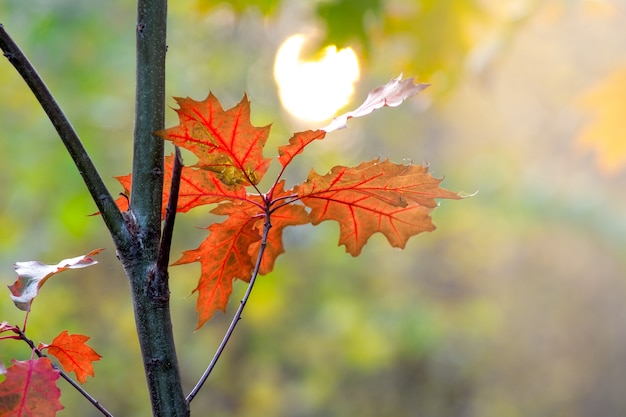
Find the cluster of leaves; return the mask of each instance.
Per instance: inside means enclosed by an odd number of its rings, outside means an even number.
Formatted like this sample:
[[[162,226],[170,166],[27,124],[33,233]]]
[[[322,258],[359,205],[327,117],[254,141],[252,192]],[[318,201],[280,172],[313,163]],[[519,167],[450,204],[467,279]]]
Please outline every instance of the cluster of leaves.
[[[383,233],[393,247],[403,248],[410,236],[435,229],[428,213],[436,206],[435,198],[460,198],[458,194],[439,188],[440,180],[433,178],[423,166],[395,164],[388,161],[373,160],[353,168],[337,166],[324,176],[312,170],[305,182],[290,189],[285,189],[285,181],[280,179],[288,165],[313,141],[323,139],[327,133],[345,127],[348,118],[364,116],[383,106],[397,106],[407,98],[428,86],[399,77],[370,92],[365,102],[358,109],[340,116],[324,129],[299,132],[290,137],[289,144],[278,147],[278,160],[282,168],[269,191],[264,193],[257,188],[272,160],[263,156],[263,149],[269,134],[269,127],[255,127],[250,124],[250,104],[245,96],[236,106],[225,111],[212,93],[203,101],[177,97],[179,125],[156,133],[160,137],[194,153],[199,160],[195,165],[183,168],[180,185],[178,211],[184,212],[201,205],[218,204],[210,213],[229,217],[223,222],[210,225],[208,237],[195,249],[185,252],[175,265],[201,262],[201,276],[195,291],[197,295],[198,328],[208,321],[217,310],[225,311],[232,288],[233,279],[250,280],[262,242],[267,245],[259,266],[259,274],[268,274],[272,269],[276,258],[283,252],[282,233],[286,227],[311,223],[315,225],[327,220],[338,221],[340,229],[339,245],[344,245],[350,254],[357,256],[371,235],[378,232]],[[165,191],[170,183],[174,156],[166,157]],[[117,178],[130,194],[130,176]],[[263,242],[264,225],[268,225],[267,240]],[[164,207],[170,195],[166,190],[163,196]],[[127,204],[127,198],[119,198],[119,205]]]
[[[436,198],[459,199],[460,195],[439,187],[441,180],[431,177],[424,166],[399,164],[377,159],[353,167],[337,166],[324,175],[312,171],[302,184],[286,190],[283,172],[311,142],[323,139],[328,133],[346,126],[348,118],[364,116],[384,106],[396,106],[428,86],[400,76],[371,92],[360,107],[337,118],[324,129],[299,132],[290,137],[289,143],[278,148],[278,159],[281,169],[267,193],[257,188],[273,160],[262,155],[269,133],[269,127],[255,127],[250,122],[250,104],[246,96],[235,106],[225,111],[217,98],[211,94],[203,101],[177,97],[179,122],[176,126],[154,134],[192,152],[199,159],[194,166],[183,166],[180,178],[177,211],[184,212],[202,205],[213,204],[212,214],[227,216],[223,222],[209,225],[209,236],[195,249],[186,251],[174,264],[201,263],[201,275],[194,291],[198,293],[196,308],[198,315],[198,328],[207,322],[218,309],[225,312],[234,279],[249,281],[272,270],[277,257],[284,252],[282,234],[285,227],[332,220],[339,223],[339,242],[352,256],[357,256],[373,234],[382,233],[393,247],[403,248],[411,236],[435,229],[429,214],[436,206]],[[11,334],[4,337],[26,341],[38,357],[24,362],[14,361],[0,387],[0,411],[26,413],[41,406],[38,390],[43,389],[54,398],[45,409],[47,414],[37,411],[37,415],[52,415],[59,409],[58,390],[52,389],[59,375],[66,375],[45,357],[44,350],[56,357],[66,371],[75,372],[79,382],[84,383],[88,374],[93,376],[92,362],[101,358],[85,344],[87,336],[62,333],[49,345],[36,346],[24,335],[25,323],[22,329],[4,323],[0,330]],[[39,288],[51,276],[61,271],[89,266],[96,262],[90,257],[93,253],[63,261],[53,266],[34,262],[17,263],[16,268],[19,278],[10,288],[16,306],[28,312]],[[168,206],[175,156],[165,158],[163,207]],[[131,192],[131,176],[118,177],[128,196]],[[128,197],[120,197],[117,202],[122,210],[128,210]]]

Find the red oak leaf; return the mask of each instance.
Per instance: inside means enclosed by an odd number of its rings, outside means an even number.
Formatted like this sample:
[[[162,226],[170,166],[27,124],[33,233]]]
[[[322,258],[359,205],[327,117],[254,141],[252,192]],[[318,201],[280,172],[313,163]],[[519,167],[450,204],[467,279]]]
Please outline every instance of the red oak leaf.
[[[185,251],[182,256],[174,265],[184,264],[194,262],[201,262],[201,276],[194,292],[199,292],[196,307],[198,314],[198,329],[218,310],[225,311],[228,299],[232,291],[232,281],[236,278],[246,281],[250,279],[254,264],[248,249],[253,242],[261,239],[259,232],[254,226],[258,218],[250,215],[250,211],[255,209],[250,203],[222,203],[214,209],[211,213],[230,216],[223,222],[213,224],[208,227],[210,234],[197,249]]]
[[[94,376],[93,362],[100,360],[101,356],[95,352],[92,348],[85,344],[90,337],[78,334],[70,334],[65,330],[56,337],[50,345],[39,345],[39,350],[47,349],[50,354],[56,357],[67,372],[75,372],[78,381],[82,384],[86,382],[88,376]]]
[[[255,128],[250,122],[250,103],[246,96],[234,107],[225,111],[215,96],[210,94],[202,103],[189,98],[175,98],[180,107],[178,111],[180,125],[156,133],[162,138],[191,151],[199,158],[196,167],[214,172],[225,185],[256,185],[266,172],[271,160],[263,157],[262,151],[269,134],[269,126]]]
[[[60,375],[59,371],[53,368],[51,361],[47,358],[38,358],[25,361],[12,360],[12,365],[7,368],[6,378],[0,385],[0,416],[7,417],[54,417],[58,411],[64,408],[59,401],[61,390],[56,386],[56,382]]]
[[[301,153],[308,144],[315,140],[320,140],[324,138],[327,133],[323,130],[317,130],[315,131],[310,130],[296,133],[290,138],[288,145],[279,146],[279,156],[278,160],[284,168],[290,163],[297,154]]]
[[[23,311],[28,311],[33,300],[38,294],[39,288],[52,276],[69,269],[77,269],[87,267],[98,263],[90,257],[98,253],[103,249],[96,249],[82,256],[63,260],[55,265],[49,265],[36,261],[17,262],[14,266],[18,277],[14,284],[8,287],[11,292],[11,298],[16,306]]]
[[[245,188],[224,184],[215,173],[205,170],[183,166],[181,177],[177,210],[179,212],[186,212],[197,206],[216,203],[229,199],[238,200],[242,200],[246,198]],[[162,203],[162,216],[164,216],[169,197],[169,191],[171,186],[172,172],[174,161],[174,155],[168,155],[164,161],[164,181]],[[124,196],[119,197],[116,202],[121,211],[128,211],[129,201],[128,197],[131,193],[131,188],[132,178],[130,174],[123,176],[115,177],[124,189]]]
[[[436,229],[429,214],[437,205],[435,198],[460,199],[460,195],[438,187],[441,180],[431,177],[424,166],[394,164],[388,161],[376,160],[360,164],[357,168],[334,167],[329,174],[322,176],[312,171],[307,180],[297,191],[302,203],[311,208],[310,221],[315,225],[325,220],[336,220],[340,227],[339,245],[344,245],[350,254],[357,256],[371,235],[378,232],[383,233],[393,247],[403,248],[410,237],[419,233]]]
[[[210,234],[197,249],[185,252],[175,265],[197,262],[201,262],[201,276],[198,285],[194,291],[199,293],[196,308],[199,315],[198,328],[208,321],[217,310],[225,311],[228,299],[232,291],[232,279],[239,279],[249,282],[260,248],[262,231],[266,216],[263,207],[264,197],[252,194],[245,203],[221,203],[211,213],[230,216],[223,222],[209,226]],[[297,196],[293,190],[284,191],[284,181],[280,181],[274,188],[272,200],[277,203],[274,211],[271,215],[272,226],[268,234],[266,249],[260,267],[260,274],[266,274],[272,271],[276,257],[283,253],[282,234],[284,227],[308,223],[308,215],[303,206],[291,204],[288,199]]]

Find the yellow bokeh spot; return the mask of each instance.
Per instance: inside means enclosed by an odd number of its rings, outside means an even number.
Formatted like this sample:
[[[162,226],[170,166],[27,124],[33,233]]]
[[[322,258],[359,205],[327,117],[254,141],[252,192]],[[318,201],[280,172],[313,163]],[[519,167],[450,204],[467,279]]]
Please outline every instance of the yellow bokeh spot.
[[[280,47],[276,56],[274,68],[274,76],[278,86],[280,99],[285,109],[294,116],[300,119],[311,121],[320,121],[329,119],[340,109],[348,104],[350,98],[354,91],[354,83],[359,79],[359,67],[356,53],[350,48],[338,50],[335,46],[329,46],[324,49],[318,60],[305,61],[301,57],[302,49],[306,41],[305,36],[298,34],[287,38]]]

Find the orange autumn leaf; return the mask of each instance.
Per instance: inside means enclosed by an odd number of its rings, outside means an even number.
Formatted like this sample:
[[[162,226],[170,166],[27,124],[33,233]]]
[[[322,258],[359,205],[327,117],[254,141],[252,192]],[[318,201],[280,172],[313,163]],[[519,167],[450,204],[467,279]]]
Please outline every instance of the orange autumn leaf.
[[[185,251],[182,256],[174,265],[184,264],[194,262],[201,262],[201,276],[194,292],[199,292],[196,307],[198,314],[198,328],[208,321],[217,310],[225,311],[228,300],[232,290],[232,283],[233,279],[249,280],[254,264],[248,249],[253,242],[262,238],[255,226],[257,218],[251,216],[243,206],[249,203],[223,203],[214,209],[211,213],[229,216],[224,222],[211,224],[208,228],[210,234],[197,249]]]
[[[245,199],[246,193],[244,188],[224,184],[213,172],[184,166],[182,170],[177,208],[177,212],[186,212],[197,206],[216,203],[228,199]],[[162,216],[164,216],[168,201],[172,177],[172,171],[174,163],[174,155],[165,156],[164,163],[164,183],[162,201]],[[123,211],[128,210],[131,191],[132,176],[128,175],[115,177],[124,189],[124,195],[120,196],[116,201],[119,208]]]
[[[82,384],[86,382],[88,376],[94,376],[93,362],[100,360],[101,356],[95,352],[92,348],[85,344],[90,338],[86,336],[78,334],[70,334],[65,330],[55,338],[52,343],[48,345],[39,344],[39,349],[47,349],[50,354],[56,357],[67,372],[75,372],[78,381]]]
[[[303,151],[305,147],[313,141],[323,139],[327,133],[324,130],[306,131],[295,133],[290,139],[288,145],[279,146],[279,155],[278,159],[282,166],[285,167],[292,161],[295,156]]]
[[[268,169],[271,159],[263,157],[262,151],[269,134],[269,126],[255,127],[250,122],[250,103],[246,96],[234,107],[225,111],[218,100],[212,93],[203,101],[199,102],[189,98],[175,98],[180,108],[176,110],[179,117],[179,125],[156,133],[160,137],[191,151],[199,158],[195,167],[213,172],[225,185],[256,185]]]
[[[427,174],[427,168],[417,165],[408,165],[394,164],[388,161],[375,160],[361,164],[355,168],[334,167],[329,174],[322,176],[312,171],[307,180],[298,190],[299,199],[311,209],[310,218],[314,225],[326,220],[336,220],[340,227],[339,245],[345,245],[348,253],[357,256],[369,238],[375,233],[383,233],[393,247],[403,248],[410,237],[425,231],[431,231],[435,229],[429,214],[437,205],[435,198],[460,199],[460,195],[438,187],[441,181]]]
[[[31,416],[44,417],[54,417],[58,411],[64,408],[59,401],[61,391],[56,385],[60,372],[53,368],[51,361],[47,358],[38,358],[24,361],[11,360],[12,364],[6,369],[6,378],[0,385],[0,416],[7,417]]]

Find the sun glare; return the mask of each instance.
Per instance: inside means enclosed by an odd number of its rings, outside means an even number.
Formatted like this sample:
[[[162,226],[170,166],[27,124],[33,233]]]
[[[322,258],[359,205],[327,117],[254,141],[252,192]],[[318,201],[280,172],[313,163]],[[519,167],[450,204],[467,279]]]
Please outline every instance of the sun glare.
[[[299,119],[311,121],[320,121],[329,119],[341,108],[347,104],[354,91],[353,85],[359,79],[359,67],[356,53],[350,48],[338,50],[335,46],[327,46],[320,56],[319,60],[306,61],[301,59],[300,54],[306,39],[303,35],[298,34],[290,37],[284,41],[277,53],[274,66],[274,76],[278,86],[280,99],[285,109],[291,114]]]

